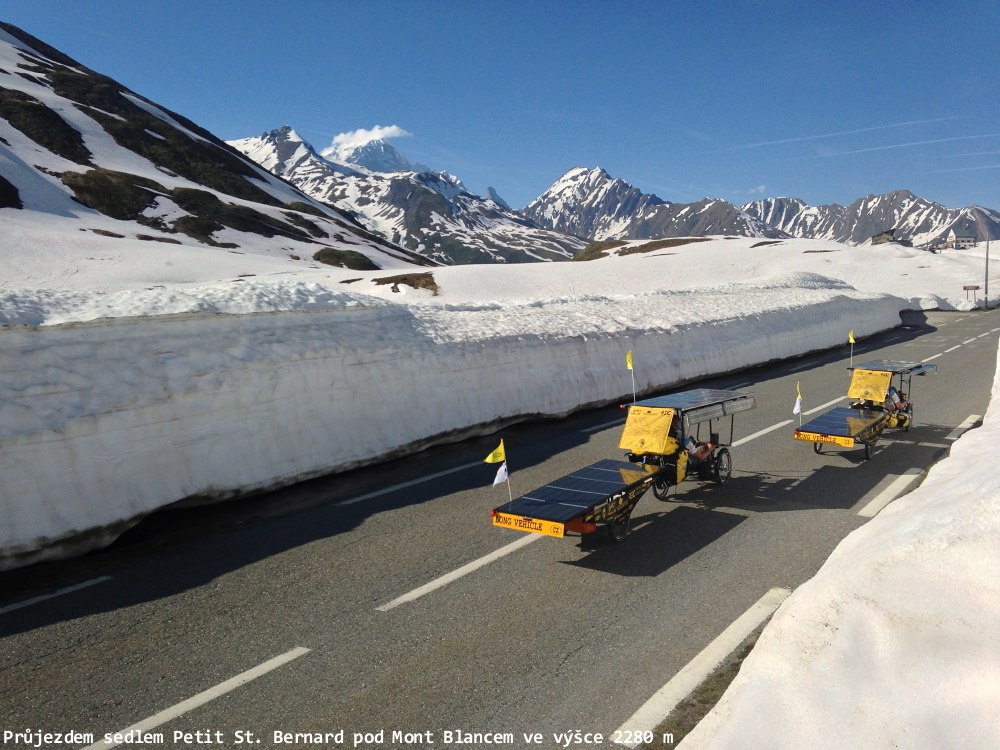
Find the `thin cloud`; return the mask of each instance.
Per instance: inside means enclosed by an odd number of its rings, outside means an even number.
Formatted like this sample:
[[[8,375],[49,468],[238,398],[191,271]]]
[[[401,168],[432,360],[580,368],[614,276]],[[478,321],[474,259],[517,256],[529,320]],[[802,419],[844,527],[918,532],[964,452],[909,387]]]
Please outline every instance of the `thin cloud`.
[[[987,138],[1000,137],[1000,133],[994,133],[992,134],[972,135],[905,143],[889,145],[829,153],[820,155],[813,158],[824,158],[896,149],[958,141]]]
[[[920,172],[915,174],[936,174],[947,173],[964,172],[985,170],[994,169],[1000,169],[1000,164],[993,164],[995,165],[990,165],[970,167],[935,170]]]
[[[947,159],[952,159],[962,157],[970,157],[991,156],[1000,155],[1000,151],[996,150],[991,151],[969,152],[954,154],[944,154],[936,155],[936,158]]]
[[[370,129],[359,129],[339,134],[333,137],[332,143],[328,148],[323,150],[322,155],[326,156],[341,149],[357,148],[375,140],[409,136],[409,132],[396,125],[384,126],[377,125]]]
[[[947,121],[951,120],[960,119],[957,115],[949,117],[903,122],[850,130],[769,141],[755,143],[714,150],[708,153],[715,153],[745,150],[767,146],[810,141],[889,129]]]

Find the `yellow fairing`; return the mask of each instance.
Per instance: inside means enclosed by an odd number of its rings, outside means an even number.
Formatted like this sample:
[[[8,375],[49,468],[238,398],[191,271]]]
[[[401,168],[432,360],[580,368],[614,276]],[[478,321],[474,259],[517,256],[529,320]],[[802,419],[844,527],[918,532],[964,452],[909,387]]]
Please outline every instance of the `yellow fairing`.
[[[646,407],[630,406],[618,448],[637,454],[652,454],[669,455],[677,450],[677,441],[670,436],[670,427],[676,411],[670,408]]]
[[[624,483],[628,484],[632,484],[645,478],[656,471],[657,467],[653,465],[635,465],[635,468],[629,469],[620,468],[619,473]]]
[[[853,373],[847,397],[862,400],[869,400],[880,404],[886,397],[892,376],[892,372],[855,369]]]

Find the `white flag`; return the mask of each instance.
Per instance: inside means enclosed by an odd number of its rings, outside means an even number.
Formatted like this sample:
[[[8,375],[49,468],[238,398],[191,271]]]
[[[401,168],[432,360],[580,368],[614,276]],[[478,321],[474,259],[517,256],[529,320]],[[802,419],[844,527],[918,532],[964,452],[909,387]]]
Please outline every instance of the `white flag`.
[[[793,409],[793,414],[801,414],[801,396],[797,396]]]
[[[495,486],[504,482],[508,479],[508,474],[506,462],[504,461],[499,468],[494,481],[493,484]]]

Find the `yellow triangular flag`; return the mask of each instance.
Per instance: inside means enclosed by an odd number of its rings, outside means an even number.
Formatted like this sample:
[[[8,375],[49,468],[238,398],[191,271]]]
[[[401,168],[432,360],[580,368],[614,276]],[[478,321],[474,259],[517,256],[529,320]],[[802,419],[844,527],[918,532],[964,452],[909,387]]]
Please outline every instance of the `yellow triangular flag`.
[[[626,355],[626,361],[627,369],[633,370],[633,365],[632,352],[633,351],[629,350]]]
[[[855,343],[854,332],[853,327],[849,332],[849,334],[848,339],[850,344],[854,344]]]
[[[490,463],[500,463],[506,460],[503,440],[501,439],[499,446],[490,454],[486,458],[483,462]]]

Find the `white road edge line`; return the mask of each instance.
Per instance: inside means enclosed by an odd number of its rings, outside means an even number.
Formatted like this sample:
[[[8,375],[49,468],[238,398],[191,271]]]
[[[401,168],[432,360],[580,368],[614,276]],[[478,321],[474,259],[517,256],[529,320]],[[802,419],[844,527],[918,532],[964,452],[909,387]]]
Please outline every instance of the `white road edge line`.
[[[931,361],[940,357],[943,356],[943,353],[939,353],[925,358],[920,361],[924,363]]]
[[[767,428],[763,429],[744,438],[737,440],[731,444],[732,448],[749,442],[759,437],[786,426],[792,424],[793,420],[789,419],[771,426]]]
[[[492,562],[514,552],[528,544],[543,538],[541,535],[530,534],[487,555],[471,562],[393,600],[377,607],[378,611],[386,612],[399,606],[413,601],[479,569]],[[791,424],[794,420],[785,420],[732,443],[733,447],[747,443],[756,438]],[[379,492],[360,497],[340,504],[360,501]],[[399,487],[414,484],[420,480],[415,480]],[[451,472],[441,472],[428,478]],[[394,488],[389,488],[383,492],[389,491]]]
[[[972,414],[945,437],[945,441],[955,441],[975,424],[981,417],[981,415]]]
[[[386,612],[402,604],[413,601],[454,581],[484,566],[542,538],[539,534],[529,534],[520,539],[432,581],[378,607],[379,611]]]
[[[612,421],[593,426],[592,427],[584,428],[581,432],[587,433],[594,432],[604,429],[611,426],[618,425],[623,423],[623,419],[618,419],[613,421]]]
[[[102,576],[92,579],[56,590],[47,594],[36,596],[32,598],[0,607],[0,615],[36,604],[66,594],[111,580],[112,576]]]
[[[444,470],[412,480],[371,492],[349,499],[334,503],[335,506],[346,506],[354,504],[402,489],[431,480],[448,475],[474,467],[482,465],[482,461],[467,463],[450,469]]]
[[[811,367],[817,363],[811,362],[806,362],[808,363],[803,363],[795,367],[791,368],[786,371],[788,373],[793,373],[802,371]]]
[[[967,340],[962,342],[963,345],[972,343],[973,342],[976,340],[976,337],[972,337],[974,338],[967,339]]]
[[[950,448],[950,444],[946,443],[926,442],[922,441],[914,442],[892,438],[887,439],[883,438],[878,441],[878,446],[886,446],[900,444],[900,443],[917,447],[941,449]],[[857,464],[854,466],[858,466],[862,464]]]
[[[309,648],[297,647],[289,651],[257,666],[131,726],[121,730],[118,734],[125,735],[130,732],[141,733],[152,729],[182,715],[255,679],[309,652]],[[102,740],[83,749],[86,750],[95,750],[115,747],[122,743],[109,743]]]
[[[945,350],[944,353],[949,353],[956,350],[962,346],[961,344],[960,344]]]
[[[790,594],[790,590],[783,588],[772,588],[727,628],[686,665],[627,720],[616,730],[621,733],[631,733],[632,737],[641,737],[641,733],[652,731],[688,695],[763,622],[771,615]],[[630,748],[636,747],[640,742],[633,743],[618,743]]]
[[[870,502],[858,512],[858,516],[873,518],[887,505],[905,493],[908,486],[912,483],[923,473],[923,469],[915,468],[910,468],[902,475],[898,476],[881,492]]]

